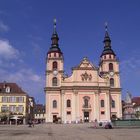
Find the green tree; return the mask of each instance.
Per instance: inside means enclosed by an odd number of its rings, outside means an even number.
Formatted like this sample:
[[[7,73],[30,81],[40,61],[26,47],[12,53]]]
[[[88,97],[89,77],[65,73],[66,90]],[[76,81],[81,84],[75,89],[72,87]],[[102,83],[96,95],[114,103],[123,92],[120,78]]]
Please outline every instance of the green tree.
[[[136,111],[136,118],[138,118],[139,120],[140,116],[140,111]]]

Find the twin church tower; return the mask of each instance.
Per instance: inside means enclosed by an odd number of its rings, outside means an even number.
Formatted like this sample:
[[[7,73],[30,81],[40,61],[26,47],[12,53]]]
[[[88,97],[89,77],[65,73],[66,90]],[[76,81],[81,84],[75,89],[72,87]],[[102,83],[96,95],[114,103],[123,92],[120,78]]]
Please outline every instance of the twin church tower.
[[[122,117],[121,96],[120,77],[119,67],[119,63],[116,57],[116,55],[111,46],[111,40],[107,30],[107,26],[105,27],[104,48],[102,53],[100,57],[100,62],[98,67],[92,64],[86,57],[81,60],[80,64],[72,68],[72,73],[69,77],[64,74],[64,55],[60,48],[58,43],[59,39],[56,29],[56,21],[54,21],[54,28],[53,33],[51,38],[52,42],[51,46],[48,51],[46,61],[46,84],[45,88],[46,108],[46,122],[56,122],[59,118],[63,123],[82,122],[90,122],[96,119],[101,122]]]

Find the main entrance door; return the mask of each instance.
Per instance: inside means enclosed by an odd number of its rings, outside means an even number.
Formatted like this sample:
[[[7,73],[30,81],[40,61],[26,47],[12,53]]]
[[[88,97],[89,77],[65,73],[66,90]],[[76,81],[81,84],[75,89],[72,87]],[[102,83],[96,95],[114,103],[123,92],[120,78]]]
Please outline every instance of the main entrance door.
[[[53,123],[57,122],[57,115],[53,115]]]
[[[89,122],[89,112],[84,112],[84,122]]]

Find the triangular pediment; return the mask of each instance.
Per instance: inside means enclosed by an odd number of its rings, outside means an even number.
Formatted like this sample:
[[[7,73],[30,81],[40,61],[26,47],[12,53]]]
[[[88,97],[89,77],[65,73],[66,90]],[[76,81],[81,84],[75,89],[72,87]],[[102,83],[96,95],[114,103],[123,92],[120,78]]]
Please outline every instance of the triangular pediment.
[[[87,57],[84,57],[80,64],[76,67],[73,69],[97,69],[88,59]]]

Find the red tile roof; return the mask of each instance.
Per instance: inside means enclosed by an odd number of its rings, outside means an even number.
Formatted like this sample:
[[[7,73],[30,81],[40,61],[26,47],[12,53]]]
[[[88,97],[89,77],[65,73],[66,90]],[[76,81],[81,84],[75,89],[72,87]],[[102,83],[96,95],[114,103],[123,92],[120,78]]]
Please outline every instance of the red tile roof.
[[[0,93],[5,93],[5,91],[6,87],[10,87],[10,93],[19,93],[26,94],[16,83],[12,83],[2,82],[4,83],[0,83]]]
[[[132,103],[135,103],[134,107],[135,106],[140,106],[140,97],[133,97],[132,99]]]

